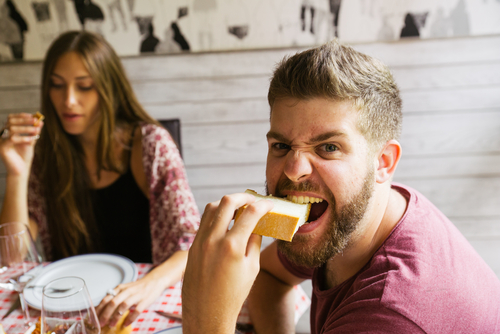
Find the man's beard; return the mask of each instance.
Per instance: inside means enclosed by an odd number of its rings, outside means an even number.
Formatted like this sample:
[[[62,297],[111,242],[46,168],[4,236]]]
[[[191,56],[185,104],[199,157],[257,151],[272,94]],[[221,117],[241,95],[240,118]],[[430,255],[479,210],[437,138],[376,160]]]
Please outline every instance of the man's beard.
[[[356,194],[339,210],[336,206],[335,198],[331,192],[326,195],[331,207],[332,216],[328,224],[328,228],[318,241],[314,241],[313,236],[301,235],[295,235],[292,242],[277,240],[278,249],[284,255],[293,263],[300,266],[311,267],[318,267],[325,263],[336,255],[342,252],[348,245],[353,232],[356,230],[366,211],[373,193],[374,183],[374,169],[369,167],[369,171],[366,176],[363,183],[362,189]],[[301,184],[297,188],[290,180],[286,179],[285,181],[278,183],[277,188],[278,195],[283,189],[305,191],[312,190],[313,186],[307,181]]]

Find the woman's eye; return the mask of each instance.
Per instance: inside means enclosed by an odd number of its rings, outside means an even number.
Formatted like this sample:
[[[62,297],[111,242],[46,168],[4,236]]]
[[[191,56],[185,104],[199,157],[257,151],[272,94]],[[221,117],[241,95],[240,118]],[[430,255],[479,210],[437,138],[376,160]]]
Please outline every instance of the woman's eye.
[[[79,86],[79,89],[82,91],[88,91],[92,89],[93,89],[93,85],[89,86]]]
[[[61,83],[56,83],[51,81],[50,83],[50,87],[55,88],[62,88],[64,85]]]

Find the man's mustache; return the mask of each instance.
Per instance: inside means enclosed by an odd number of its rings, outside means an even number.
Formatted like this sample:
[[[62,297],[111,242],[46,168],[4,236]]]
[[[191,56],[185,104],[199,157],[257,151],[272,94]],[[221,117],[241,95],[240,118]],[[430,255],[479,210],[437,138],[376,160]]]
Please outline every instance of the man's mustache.
[[[285,190],[293,191],[306,192],[310,191],[311,192],[319,192],[319,188],[315,185],[309,181],[305,181],[301,183],[297,184],[293,182],[287,178],[278,181],[278,183],[276,187],[274,196],[278,197],[282,197],[284,196],[282,192]],[[265,186],[267,195],[270,195],[268,189],[267,180]]]

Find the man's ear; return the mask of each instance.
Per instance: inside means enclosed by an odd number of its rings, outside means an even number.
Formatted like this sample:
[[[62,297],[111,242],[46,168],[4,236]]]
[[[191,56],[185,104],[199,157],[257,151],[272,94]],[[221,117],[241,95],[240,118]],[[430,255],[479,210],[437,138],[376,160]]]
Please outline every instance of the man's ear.
[[[378,164],[376,172],[376,179],[377,183],[383,183],[391,179],[395,172],[398,163],[401,157],[401,146],[399,142],[395,140],[389,140],[381,149],[378,154]]]

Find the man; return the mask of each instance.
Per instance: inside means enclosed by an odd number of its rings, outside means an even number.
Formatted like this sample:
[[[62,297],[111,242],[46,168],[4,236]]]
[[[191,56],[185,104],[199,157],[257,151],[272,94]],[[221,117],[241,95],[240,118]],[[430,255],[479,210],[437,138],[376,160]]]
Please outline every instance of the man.
[[[274,73],[268,96],[271,112],[266,175],[268,193],[282,197],[289,195],[315,202],[317,197],[324,201],[312,204],[309,223],[300,228],[291,242],[277,241],[263,251],[260,258],[260,271],[253,285],[257,271],[260,237],[250,234],[259,218],[271,209],[272,204],[261,201],[254,203],[251,195],[241,194],[227,195],[218,203],[211,203],[206,208],[197,237],[191,249],[185,274],[183,292],[183,323],[185,333],[232,333],[238,312],[253,284],[249,299],[249,311],[257,333],[294,333],[293,285],[312,278],[311,333],[500,333],[500,281],[448,219],[417,191],[391,182],[401,155],[401,147],[398,141],[401,130],[401,102],[397,87],[387,67],[378,61],[335,42],[300,53],[282,62]],[[251,205],[230,230],[228,226],[236,209],[247,204]]]

